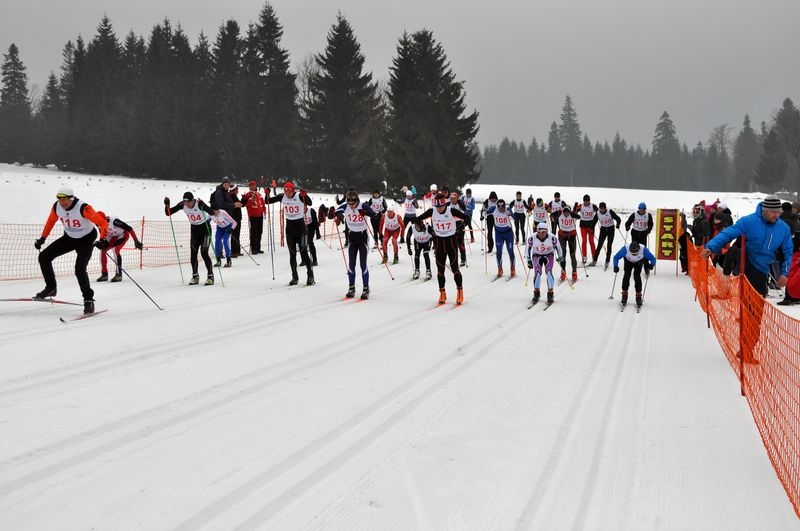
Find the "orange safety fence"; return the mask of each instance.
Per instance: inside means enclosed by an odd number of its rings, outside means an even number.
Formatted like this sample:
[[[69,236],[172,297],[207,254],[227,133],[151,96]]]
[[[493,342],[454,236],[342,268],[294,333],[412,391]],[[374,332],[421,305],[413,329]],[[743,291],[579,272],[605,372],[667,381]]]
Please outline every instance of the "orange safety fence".
[[[768,455],[796,513],[800,517],[800,321],[787,315],[765,300],[743,276],[727,276],[700,256],[701,248],[688,244],[689,270],[698,301],[708,317],[724,353],[741,383],[741,389],[748,402]]]
[[[189,263],[190,242],[190,226],[186,218],[179,213],[172,217],[175,234],[174,241],[169,221],[166,217],[156,220],[142,218],[138,220],[126,220],[144,244],[144,249],[140,252],[134,248],[133,240],[129,238],[121,252],[125,269],[177,265],[179,255],[181,263]],[[35,279],[42,277],[38,261],[38,252],[34,247],[34,241],[41,235],[42,225],[32,224],[0,224],[0,280],[12,280]],[[75,253],[68,253],[55,259],[53,263],[54,270],[57,276],[68,276],[74,274]],[[250,247],[249,219],[245,216],[241,223],[242,227],[239,239],[243,249],[249,251]],[[95,250],[88,267],[89,274],[100,274],[100,250]],[[276,249],[283,244],[282,239],[283,228],[272,222],[273,242]],[[262,250],[269,253],[269,223],[265,220],[261,242]],[[50,234],[43,248],[63,235],[60,226],[56,226]],[[325,232],[328,237],[335,233],[327,225],[333,222],[323,219],[320,228],[320,233]],[[108,267],[113,270],[113,260]],[[214,229],[212,222],[212,237]]]

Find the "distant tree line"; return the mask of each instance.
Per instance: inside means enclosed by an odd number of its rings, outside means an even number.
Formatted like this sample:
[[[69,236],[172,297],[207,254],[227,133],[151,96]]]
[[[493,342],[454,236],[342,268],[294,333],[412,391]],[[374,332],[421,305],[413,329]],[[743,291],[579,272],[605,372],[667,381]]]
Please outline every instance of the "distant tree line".
[[[0,101],[0,161],[52,165],[71,171],[189,180],[215,180],[223,176],[270,181],[291,178],[310,188],[342,191],[347,187],[370,191],[377,186],[395,190],[404,185],[421,187],[433,182],[455,188],[479,178],[479,151],[473,142],[478,130],[478,112],[466,112],[464,84],[456,79],[442,46],[427,29],[400,36],[386,86],[380,86],[364,68],[365,59],[353,29],[341,12],[327,35],[327,45],[321,53],[304,58],[293,72],[287,51],[281,45],[283,29],[271,4],[266,3],[256,21],[243,30],[234,19],[222,24],[213,43],[202,33],[193,48],[183,30],[166,20],[154,26],[147,39],[131,32],[120,42],[108,17],[103,17],[93,38],[87,43],[80,36],[64,45],[60,73],[51,73],[42,94],[29,93],[26,68],[14,43],[3,56]]]
[[[551,124],[546,143],[533,138],[529,145],[506,138],[498,145],[488,145],[483,150],[481,182],[527,185],[554,184],[625,188],[735,191],[800,191],[800,111],[789,98],[785,99],[768,124],[763,121],[758,132],[753,129],[749,116],[745,114],[741,130],[734,139],[732,127],[725,124],[713,128],[706,143],[698,142],[692,149],[679,141],[674,123],[666,111],[660,117],[649,149],[627,143],[617,132],[612,142],[592,142],[581,130],[572,100],[567,94],[559,121]]]

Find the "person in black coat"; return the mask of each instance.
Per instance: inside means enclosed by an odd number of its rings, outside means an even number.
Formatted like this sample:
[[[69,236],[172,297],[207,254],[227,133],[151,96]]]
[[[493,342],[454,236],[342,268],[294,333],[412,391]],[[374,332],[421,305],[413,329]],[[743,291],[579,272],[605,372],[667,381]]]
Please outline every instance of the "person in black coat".
[[[238,195],[238,184],[230,184],[229,190],[228,190],[230,198],[233,201],[234,205],[233,209],[229,212],[231,216],[237,223],[234,229],[233,229],[231,245],[231,255],[233,259],[241,256],[241,248],[240,237],[243,215],[242,208],[246,203],[246,201],[241,201]]]

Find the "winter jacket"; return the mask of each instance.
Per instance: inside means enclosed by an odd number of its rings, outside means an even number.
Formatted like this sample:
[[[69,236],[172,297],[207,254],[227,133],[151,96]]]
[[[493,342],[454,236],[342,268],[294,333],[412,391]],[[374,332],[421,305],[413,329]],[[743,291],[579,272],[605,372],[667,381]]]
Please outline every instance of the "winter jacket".
[[[786,293],[794,299],[800,299],[800,252],[796,252],[792,258],[792,263],[788,277],[788,282],[786,288]]]
[[[723,246],[741,235],[745,235],[745,254],[750,263],[760,272],[766,274],[770,274],[770,265],[776,258],[776,254],[779,249],[783,251],[783,259],[781,263],[781,275],[788,276],[793,248],[789,226],[779,219],[774,223],[767,222],[762,215],[762,202],[757,205],[755,213],[740,218],[734,225],[725,229],[704,246],[715,254],[719,253]]]

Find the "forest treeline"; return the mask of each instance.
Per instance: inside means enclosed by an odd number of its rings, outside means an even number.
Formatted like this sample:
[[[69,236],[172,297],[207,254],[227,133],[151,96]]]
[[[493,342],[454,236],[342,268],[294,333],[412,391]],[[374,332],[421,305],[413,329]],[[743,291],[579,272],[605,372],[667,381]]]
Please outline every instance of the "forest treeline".
[[[166,19],[155,25],[147,37],[130,32],[120,40],[109,17],[103,17],[89,42],[79,36],[63,45],[59,72],[51,72],[45,88],[31,92],[20,50],[12,43],[3,56],[0,85],[0,161],[55,166],[70,171],[170,179],[214,181],[225,175],[238,180],[294,179],[309,188],[340,191],[348,187],[394,191],[405,185],[425,190],[430,182],[456,189],[467,183],[550,184],[607,187],[735,191],[800,190],[800,111],[788,97],[769,120],[754,128],[746,114],[737,135],[727,123],[712,128],[708,140],[690,147],[680,141],[668,111],[661,114],[650,146],[633,145],[617,134],[612,141],[591,141],[581,128],[573,101],[567,94],[558,122],[551,123],[547,140],[525,142],[505,139],[498,145],[477,146],[478,111],[467,109],[465,83],[456,79],[443,46],[428,29],[400,35],[386,81],[375,80],[364,68],[365,58],[353,28],[340,12],[330,28],[324,50],[302,59],[292,68],[288,51],[282,45],[283,28],[273,7],[267,1],[254,22],[243,28],[233,19],[221,24],[213,41],[201,32],[194,47],[183,30]]]

